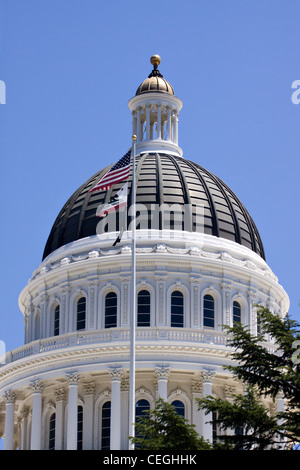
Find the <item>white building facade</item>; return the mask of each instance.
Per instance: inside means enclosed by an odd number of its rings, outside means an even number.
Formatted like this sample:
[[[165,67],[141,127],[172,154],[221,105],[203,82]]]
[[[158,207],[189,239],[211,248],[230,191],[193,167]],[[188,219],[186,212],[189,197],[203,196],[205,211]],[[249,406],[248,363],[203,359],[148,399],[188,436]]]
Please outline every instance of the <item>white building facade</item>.
[[[195,425],[198,433],[212,442],[215,430],[209,422],[211,417],[198,410],[196,399],[211,394],[223,398],[243,389],[223,367],[231,362],[223,325],[232,325],[235,320],[248,325],[252,333],[258,332],[256,305],[261,304],[284,316],[289,306],[288,296],[265,261],[263,247],[254,223],[243,205],[223,182],[197,164],[183,158],[183,153],[178,144],[178,117],[182,104],[158,70],[159,58],[155,55],[151,60],[154,69],[129,102],[132,118],[133,134],[137,135],[136,182],[137,222],[136,239],[136,361],[135,390],[136,414],[153,407],[156,399],[161,397],[176,407],[177,411]],[[120,184],[107,191],[90,192],[94,185],[106,172],[107,168],[95,175],[73,194],[57,217],[46,245],[43,260],[20,295],[19,304],[25,322],[25,345],[6,354],[6,361],[0,368],[0,433],[4,438],[4,449],[57,449],[116,450],[129,448],[129,401],[131,289],[131,272],[130,191],[127,210],[102,219],[96,217],[97,208],[106,203],[121,188]],[[271,411],[282,403],[265,402]],[[120,243],[114,243],[121,229],[124,229]]]

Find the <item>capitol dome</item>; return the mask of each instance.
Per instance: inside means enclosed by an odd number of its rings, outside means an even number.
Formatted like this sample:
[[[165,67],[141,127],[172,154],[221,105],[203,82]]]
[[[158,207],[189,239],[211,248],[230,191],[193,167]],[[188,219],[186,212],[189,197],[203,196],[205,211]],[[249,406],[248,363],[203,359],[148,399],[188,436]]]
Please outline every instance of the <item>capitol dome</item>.
[[[245,246],[264,258],[264,248],[257,229],[247,210],[226,184],[217,177],[197,164],[177,156],[159,153],[145,153],[137,158],[136,183],[136,203],[145,205],[148,211],[148,229],[162,230],[164,226],[163,217],[152,217],[150,212],[151,206],[161,207],[167,205],[183,214],[186,210],[190,211],[189,217],[181,218],[171,229],[193,232],[201,229],[207,234],[227,239]],[[122,183],[117,184],[108,191],[89,192],[111,167],[111,165],[95,174],[74,193],[63,207],[53,226],[46,245],[43,258],[60,247],[76,240],[94,235],[99,221],[96,215],[97,208],[108,202],[110,198],[120,190]],[[195,222],[195,211],[198,206],[203,207],[203,225],[197,226]],[[129,202],[131,199],[131,184],[132,174],[129,178]],[[104,223],[100,229],[100,234],[105,228]]]
[[[178,117],[183,104],[158,70],[160,56],[151,56],[153,70],[128,103],[132,121],[132,147],[126,151],[124,161],[129,161],[126,172],[121,168],[122,178],[101,190],[100,182],[114,171],[113,163],[95,174],[76,191],[64,205],[53,225],[44,249],[43,258],[20,293],[19,307],[24,319],[24,345],[6,353],[4,361],[0,365],[0,436],[4,436],[4,449],[37,450],[120,450],[133,449],[129,438],[134,431],[134,422],[146,410],[153,409],[158,398],[164,399],[195,427],[196,431],[208,441],[213,442],[219,430],[211,415],[206,416],[197,406],[197,399],[211,395],[225,399],[243,390],[243,384],[236,381],[225,367],[232,364],[225,325],[232,326],[235,321],[247,326],[254,336],[259,330],[257,303],[283,317],[289,309],[289,298],[265,259],[263,244],[253,220],[242,203],[225,183],[206,169],[184,157],[179,144]],[[265,397],[265,403],[269,408],[282,406],[280,399]],[[275,348],[271,338],[266,337],[268,348]],[[120,193],[126,195],[121,204]]]

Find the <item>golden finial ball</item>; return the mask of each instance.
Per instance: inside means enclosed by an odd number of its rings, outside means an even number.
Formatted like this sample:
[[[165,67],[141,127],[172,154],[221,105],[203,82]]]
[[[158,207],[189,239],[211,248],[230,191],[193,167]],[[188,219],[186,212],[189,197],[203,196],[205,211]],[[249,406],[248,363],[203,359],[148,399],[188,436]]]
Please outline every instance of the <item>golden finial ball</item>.
[[[136,135],[132,135],[132,140],[135,141],[137,140],[137,136]]]
[[[150,62],[153,66],[157,65],[158,67],[159,63],[160,65],[161,59],[159,55],[152,55],[150,59]]]

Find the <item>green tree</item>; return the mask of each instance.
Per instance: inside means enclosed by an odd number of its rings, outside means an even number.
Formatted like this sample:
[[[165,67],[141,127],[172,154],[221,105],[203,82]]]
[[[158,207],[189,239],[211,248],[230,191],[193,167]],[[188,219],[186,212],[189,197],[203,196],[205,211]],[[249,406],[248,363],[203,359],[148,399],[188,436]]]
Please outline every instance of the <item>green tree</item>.
[[[217,422],[222,430],[229,428],[243,428],[243,433],[239,436],[221,436],[222,439],[231,444],[236,448],[252,448],[262,449],[276,447],[279,439],[286,438],[288,443],[300,443],[300,354],[299,350],[300,342],[299,324],[288,316],[283,318],[273,314],[267,308],[259,307],[257,311],[259,320],[260,332],[256,337],[250,333],[248,327],[236,323],[233,327],[225,327],[229,335],[229,345],[235,350],[232,354],[233,364],[227,367],[236,378],[244,382],[248,387],[245,395],[235,395],[231,403],[211,396],[198,400],[199,407],[205,409],[206,414],[213,411],[218,415]],[[286,401],[286,409],[271,417],[263,405],[261,400],[262,396],[271,396],[274,400],[280,393]],[[268,335],[272,338],[274,345],[274,351],[270,350],[265,340]]]
[[[185,450],[210,450],[211,446],[201,436],[200,438],[193,425],[189,424],[184,418],[177,413],[173,406],[160,398],[155,403],[155,408],[145,412],[145,416],[139,418],[135,426],[135,437],[131,439],[137,449],[144,450],[174,450],[178,451]]]

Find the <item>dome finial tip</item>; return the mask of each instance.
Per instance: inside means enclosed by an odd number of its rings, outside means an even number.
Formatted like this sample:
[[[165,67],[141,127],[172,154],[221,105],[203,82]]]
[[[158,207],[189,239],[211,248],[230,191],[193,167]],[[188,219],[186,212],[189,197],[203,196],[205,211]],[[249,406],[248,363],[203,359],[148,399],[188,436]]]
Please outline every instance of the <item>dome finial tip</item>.
[[[161,60],[160,56],[158,55],[152,55],[150,59],[150,62],[155,68],[160,64]]]

